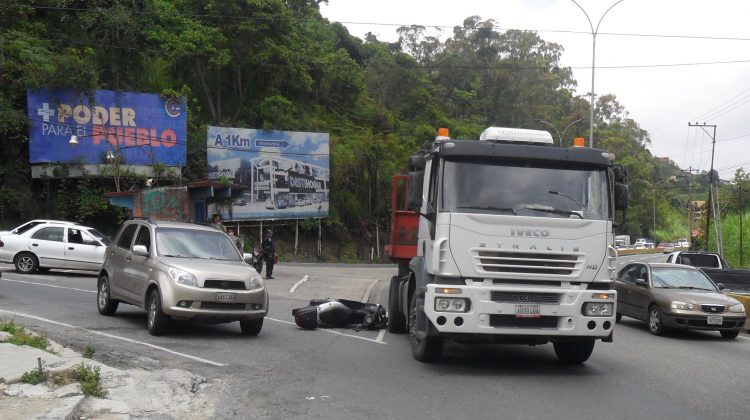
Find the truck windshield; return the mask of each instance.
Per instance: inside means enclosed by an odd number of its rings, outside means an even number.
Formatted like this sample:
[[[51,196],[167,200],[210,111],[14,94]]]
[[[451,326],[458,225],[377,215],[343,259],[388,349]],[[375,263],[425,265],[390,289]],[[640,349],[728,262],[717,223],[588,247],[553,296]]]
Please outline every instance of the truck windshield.
[[[609,208],[607,184],[607,173],[605,169],[572,169],[549,166],[466,162],[460,161],[445,161],[443,168],[442,210],[451,212],[516,215],[522,216],[604,220],[609,219]]]

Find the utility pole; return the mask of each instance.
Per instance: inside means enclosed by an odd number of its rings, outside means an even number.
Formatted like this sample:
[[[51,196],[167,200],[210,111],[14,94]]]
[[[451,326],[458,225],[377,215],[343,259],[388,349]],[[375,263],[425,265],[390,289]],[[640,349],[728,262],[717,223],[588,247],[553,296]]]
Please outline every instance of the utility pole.
[[[707,125],[704,121],[703,125],[698,123],[693,124],[689,122],[688,127],[699,127],[707,134],[711,136],[712,144],[711,165],[709,175],[709,191],[706,222],[706,238],[704,246],[704,251],[708,252],[708,248],[710,233],[710,222],[712,206],[712,193],[714,181],[713,179],[714,165],[714,157],[716,138],[716,125]],[[709,134],[706,130],[707,126],[713,128],[713,135]],[[717,248],[720,249],[719,241],[717,235]]]
[[[739,257],[740,267],[744,266],[743,265],[743,228],[744,208],[742,198],[742,186],[740,183],[739,188],[739,203],[740,207],[739,228],[740,232],[739,239],[739,243],[740,255]]]

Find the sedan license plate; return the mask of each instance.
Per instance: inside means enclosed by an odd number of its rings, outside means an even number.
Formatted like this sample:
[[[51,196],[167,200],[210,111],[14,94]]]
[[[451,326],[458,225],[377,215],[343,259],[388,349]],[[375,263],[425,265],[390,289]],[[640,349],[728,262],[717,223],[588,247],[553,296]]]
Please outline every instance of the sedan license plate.
[[[541,318],[540,309],[540,305],[516,305],[515,312],[515,317],[520,318]]]
[[[236,301],[237,294],[232,292],[217,292],[216,295],[216,302],[232,303]]]
[[[707,325],[722,325],[723,321],[723,316],[709,315],[707,318]]]

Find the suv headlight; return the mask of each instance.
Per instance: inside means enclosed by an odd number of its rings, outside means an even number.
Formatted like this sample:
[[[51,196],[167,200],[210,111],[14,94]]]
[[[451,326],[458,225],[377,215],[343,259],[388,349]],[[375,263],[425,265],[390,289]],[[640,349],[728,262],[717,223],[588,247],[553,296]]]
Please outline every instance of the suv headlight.
[[[745,309],[743,305],[739,303],[731,306],[729,306],[728,311],[734,313],[745,313]]]
[[[197,281],[196,277],[192,274],[182,270],[172,267],[168,268],[168,274],[170,278],[174,281],[179,284],[191,286],[197,286]]]
[[[691,310],[695,309],[695,305],[691,303],[688,303],[680,301],[672,301],[670,307],[675,310]]]
[[[254,290],[262,288],[264,286],[264,282],[262,278],[258,275],[252,275],[250,279],[249,288],[248,290]]]

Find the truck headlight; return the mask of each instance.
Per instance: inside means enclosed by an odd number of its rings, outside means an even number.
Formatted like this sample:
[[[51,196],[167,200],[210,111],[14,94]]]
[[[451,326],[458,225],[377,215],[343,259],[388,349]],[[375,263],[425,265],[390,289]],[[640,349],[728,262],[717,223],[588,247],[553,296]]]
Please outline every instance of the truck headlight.
[[[185,271],[173,267],[169,267],[168,273],[170,278],[177,283],[184,285],[193,286],[197,286],[197,280],[194,275]]]
[[[610,302],[586,302],[583,307],[583,311],[585,316],[598,317],[608,317],[612,316],[614,303]]]
[[[691,303],[688,303],[680,301],[672,301],[670,307],[675,310],[693,310],[695,307],[695,305]]]
[[[728,312],[737,313],[745,313],[745,309],[743,305],[744,304],[736,304],[728,307]]]
[[[468,312],[470,305],[468,299],[463,298],[435,297],[435,312]]]

